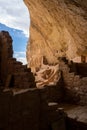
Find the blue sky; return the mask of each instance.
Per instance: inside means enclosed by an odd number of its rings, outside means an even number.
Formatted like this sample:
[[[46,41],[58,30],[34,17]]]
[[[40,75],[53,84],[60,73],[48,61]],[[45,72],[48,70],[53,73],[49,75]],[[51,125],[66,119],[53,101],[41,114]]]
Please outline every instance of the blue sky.
[[[23,64],[26,64],[26,46],[28,41],[29,33],[29,23],[30,23],[29,19],[29,15],[28,10],[24,3],[23,4],[23,0],[0,0],[0,31],[3,30],[9,31],[10,35],[12,36],[13,42],[14,57],[18,58],[16,59],[23,62]]]

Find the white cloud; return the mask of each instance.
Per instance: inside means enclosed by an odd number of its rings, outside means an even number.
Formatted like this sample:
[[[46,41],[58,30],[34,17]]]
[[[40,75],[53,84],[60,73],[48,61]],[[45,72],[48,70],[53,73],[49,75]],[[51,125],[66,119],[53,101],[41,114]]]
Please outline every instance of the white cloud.
[[[17,61],[21,61],[23,64],[27,64],[26,56],[26,52],[16,52],[15,50],[14,55],[14,57],[17,58]]]
[[[18,61],[22,62],[24,66],[26,63],[27,65],[27,63],[26,59],[22,57],[18,57],[17,60]]]
[[[17,53],[21,55],[26,55],[26,52],[22,51],[20,52],[16,52],[15,50],[15,53]]]
[[[29,21],[30,23],[29,18],[29,13],[27,8],[23,1],[24,0],[0,0],[0,23],[4,24],[9,27],[16,29],[22,30],[27,37],[29,37]]]

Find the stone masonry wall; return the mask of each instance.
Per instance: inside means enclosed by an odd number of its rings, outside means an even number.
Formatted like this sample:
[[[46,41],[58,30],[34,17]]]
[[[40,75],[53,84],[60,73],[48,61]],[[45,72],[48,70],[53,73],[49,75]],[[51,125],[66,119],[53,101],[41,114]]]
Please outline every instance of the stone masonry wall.
[[[1,33],[0,31],[0,77],[3,83],[5,83],[6,78],[7,76],[7,72],[8,68],[7,67],[7,63],[9,58],[12,58],[13,53],[12,48],[12,39],[9,34],[10,33],[2,31]]]
[[[4,31],[3,31],[1,32],[0,33],[0,80],[2,81],[3,85],[3,86],[8,87],[24,88],[34,87],[36,86],[35,81],[35,77],[34,79],[33,73],[32,73],[30,68],[26,68],[28,67],[26,65],[22,65],[22,63],[18,61],[17,62],[15,58],[13,58],[12,40],[12,39],[8,32]]]
[[[62,61],[60,63],[60,68],[63,74],[63,78],[65,86],[65,97],[64,95],[65,101],[67,99],[71,104],[72,101],[77,103],[79,104],[83,104],[86,105],[87,103],[87,77],[80,77],[80,75],[75,75],[75,73],[73,72],[70,73],[70,69],[67,64]]]
[[[39,129],[43,130],[43,126],[45,129],[46,130],[48,130],[47,119],[46,114],[47,114],[46,110],[47,111],[45,102],[44,97],[42,101],[41,90],[39,95],[39,90],[35,89],[37,88],[31,88],[33,89],[28,89],[19,91],[13,90],[11,92],[11,90],[1,93],[0,94],[0,130],[31,130],[39,130]],[[41,122],[41,116],[43,120]],[[45,108],[43,109],[41,109],[41,107]],[[43,103],[45,106],[43,107]],[[41,103],[40,101],[41,99]],[[44,122],[44,126],[43,124]],[[41,115],[42,114],[44,115]]]
[[[8,91],[0,92],[0,130],[50,130],[55,128],[56,129],[65,130],[65,116],[64,112],[58,111],[58,106],[50,104],[49,106],[46,101],[45,89],[30,88],[28,89],[23,89],[20,91],[19,89],[18,91],[15,89],[11,90],[10,88]]]
[[[46,86],[45,85],[46,89],[46,93],[48,102],[56,102],[60,103],[63,102],[65,93],[64,92],[64,84],[62,78],[62,76],[57,83],[56,85]]]

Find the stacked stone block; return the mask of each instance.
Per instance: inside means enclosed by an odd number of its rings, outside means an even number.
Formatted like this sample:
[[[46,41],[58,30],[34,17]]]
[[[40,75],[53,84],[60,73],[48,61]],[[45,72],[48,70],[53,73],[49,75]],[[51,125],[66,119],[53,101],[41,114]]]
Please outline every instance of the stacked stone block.
[[[48,102],[58,102],[58,103],[62,102],[64,98],[64,93],[65,95],[64,90],[64,86],[62,78],[61,77],[56,85],[49,86],[45,86],[46,88],[46,93]]]
[[[87,77],[81,77],[80,75],[76,75],[76,73],[75,72],[71,72],[70,74],[70,69],[68,65],[69,64],[64,63],[66,62],[61,61],[60,64],[60,69],[63,73],[63,78],[65,86],[65,93],[66,97],[65,98],[69,100],[71,103],[72,101],[76,103],[85,104],[86,106],[87,102]]]
[[[13,76],[14,80],[13,79],[14,85],[13,83],[14,86],[12,87],[21,88],[26,88],[35,87],[36,85],[34,81],[35,81],[35,79],[33,75],[33,73],[32,73],[30,68],[27,68],[27,66],[21,64],[23,63],[16,61],[16,59],[13,59],[13,58],[9,60],[8,65],[9,69],[8,74],[11,74]]]
[[[22,63],[18,61],[16,61],[16,58],[13,58],[12,40],[12,39],[8,32],[4,31],[0,32],[0,62],[1,60],[0,65],[0,79],[1,79],[3,83],[6,88],[8,87],[15,88],[13,87],[18,88],[22,88],[26,89],[24,88],[36,87],[35,80],[34,75],[33,77],[33,73],[32,73],[30,68],[29,67],[28,69],[26,65],[22,65]]]
[[[1,94],[0,95],[0,130],[2,129],[7,130],[28,130],[26,129],[35,130],[39,130],[39,118],[40,102],[40,98],[38,92],[38,90],[36,89],[29,89],[31,90],[26,90],[26,92],[23,92],[23,90],[20,94],[20,91],[16,92],[15,91],[14,89],[13,92],[9,91],[5,92]]]
[[[65,130],[65,117],[64,112],[59,112],[61,111],[57,109],[58,106],[56,104],[56,107],[53,105],[48,105],[48,103],[46,101],[45,89],[29,88],[30,89],[26,89],[18,90],[14,89],[4,90],[4,92],[0,92],[0,130],[35,130],[45,130],[56,129]]]

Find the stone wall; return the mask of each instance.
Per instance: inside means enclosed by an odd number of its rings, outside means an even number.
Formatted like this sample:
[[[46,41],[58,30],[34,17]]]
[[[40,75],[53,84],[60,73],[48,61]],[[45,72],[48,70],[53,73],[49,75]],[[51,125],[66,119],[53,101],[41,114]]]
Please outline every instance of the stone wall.
[[[60,103],[64,101],[64,97],[65,93],[64,94],[65,88],[64,90],[64,85],[62,77],[61,77],[57,83],[56,85],[46,86],[45,85],[46,89],[47,101],[50,102],[55,102]]]
[[[0,81],[2,82],[3,86],[8,87],[24,88],[34,87],[36,86],[35,81],[35,77],[34,79],[33,73],[32,73],[30,68],[29,67],[28,69],[26,65],[22,65],[22,63],[18,61],[17,62],[15,58],[13,58],[12,40],[12,39],[8,32],[4,31],[3,31],[1,32],[0,33]]]
[[[71,72],[70,74],[70,69],[67,63],[66,63],[62,61],[60,63],[60,68],[62,72],[63,76],[63,78],[65,89],[65,97],[64,95],[65,100],[69,101],[70,103],[74,102],[75,104],[75,102],[79,104],[79,103],[82,104],[86,105],[87,103],[87,77],[81,77],[81,75],[77,75],[75,72],[77,71],[75,69],[77,68],[74,68],[74,72]]]
[[[18,129],[22,130],[26,129],[37,130],[39,129],[39,122],[40,106],[40,99],[39,94],[37,90],[38,89],[33,89],[35,90],[26,90],[26,92],[19,91],[17,92],[13,91],[12,93],[12,91],[8,91],[0,94],[0,107],[1,105],[0,110],[0,130],[2,129],[7,130],[18,130]]]
[[[75,63],[72,62],[69,66],[70,68],[70,72],[75,72],[76,75],[80,75],[82,77],[87,77],[87,63],[79,63],[75,62]]]
[[[0,77],[3,83],[5,83],[6,78],[7,76],[7,72],[8,68],[7,67],[7,63],[9,58],[12,58],[13,53],[12,46],[12,39],[9,34],[8,32],[3,31],[1,32],[0,33]]]
[[[13,59],[9,59],[8,64],[8,69],[9,67],[8,74],[8,75],[6,83],[6,87],[8,87],[9,78],[10,74],[12,76],[11,79],[12,84],[10,86],[12,85],[13,87],[20,88],[26,88],[35,87],[36,86],[35,81],[35,77],[34,79],[33,73],[32,73],[30,68],[26,68],[28,67],[26,65],[22,65],[22,63],[17,61],[15,60],[17,59],[11,58]]]
[[[15,90],[10,90],[2,92],[0,92],[0,130],[35,130],[51,130],[53,126],[55,129],[55,122],[56,124],[56,128],[61,130],[65,130],[65,119],[64,121],[65,116],[64,113],[60,113],[60,112],[55,110],[57,110],[57,107],[53,106],[52,105],[48,107],[48,105],[46,101],[46,97],[44,93],[45,93],[45,89],[41,89],[39,90],[36,88],[30,88],[32,89],[18,90],[18,91],[14,89]]]

